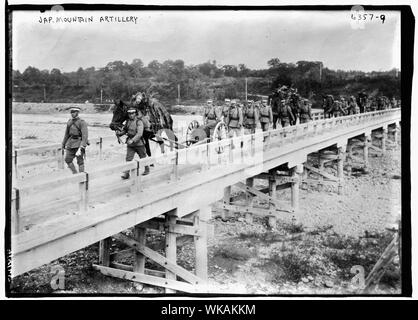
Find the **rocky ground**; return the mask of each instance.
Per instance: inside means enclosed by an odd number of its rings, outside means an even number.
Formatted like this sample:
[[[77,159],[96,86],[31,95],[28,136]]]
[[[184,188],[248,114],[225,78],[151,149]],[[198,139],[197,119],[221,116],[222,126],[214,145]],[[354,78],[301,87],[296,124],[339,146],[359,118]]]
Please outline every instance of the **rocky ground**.
[[[395,223],[401,212],[401,175],[400,148],[389,150],[382,158],[371,151],[370,158],[370,169],[367,173],[360,170],[354,171],[353,177],[347,177],[343,192],[340,196],[332,190],[317,191],[314,187],[300,191],[300,212],[297,225],[286,218],[271,229],[264,219],[256,219],[250,224],[241,216],[237,215],[223,221],[219,218],[213,218],[210,222],[214,225],[215,235],[209,242],[209,281],[218,293],[252,294],[256,295],[299,294],[356,294],[362,292],[350,282],[354,275],[350,271],[353,266],[358,265],[363,267],[367,275],[393,237],[393,232],[386,230]],[[11,292],[23,294],[68,293],[74,294],[85,293],[105,293],[160,294],[164,293],[163,289],[107,277],[94,270],[91,265],[98,262],[98,245],[96,244],[66,256],[46,265],[15,278],[11,283]],[[400,280],[399,262],[395,259],[381,280],[378,286],[372,289],[371,294],[387,294],[400,293]],[[178,248],[178,263],[191,271],[194,267],[193,246],[190,242]],[[51,269],[54,265],[61,265],[65,271],[65,290],[53,291],[50,284],[52,276]],[[152,232],[147,235],[148,246],[162,252],[163,234]],[[277,194],[281,200],[289,200],[290,194],[284,191]],[[124,248],[114,241],[113,250]],[[158,267],[147,263],[148,268]]]

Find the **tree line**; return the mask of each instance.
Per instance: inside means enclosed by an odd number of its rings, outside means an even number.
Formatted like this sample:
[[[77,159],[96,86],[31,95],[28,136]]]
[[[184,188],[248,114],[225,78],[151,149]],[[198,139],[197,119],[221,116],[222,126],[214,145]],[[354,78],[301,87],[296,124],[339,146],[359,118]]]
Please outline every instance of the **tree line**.
[[[108,103],[116,98],[127,100],[137,91],[144,91],[152,95],[164,103],[170,105],[177,104],[179,92],[181,104],[200,103],[206,99],[222,100],[226,98],[244,99],[246,86],[248,94],[268,95],[280,85],[294,86],[301,95],[312,100],[314,104],[322,102],[322,96],[326,94],[349,96],[364,90],[368,94],[374,96],[383,95],[400,99],[400,72],[394,70],[379,72],[371,72],[332,70],[323,66],[321,61],[299,61],[295,63],[282,62],[277,57],[267,61],[267,68],[255,70],[248,68],[245,64],[231,65],[220,65],[214,60],[195,65],[185,65],[184,60],[168,60],[161,62],[154,60],[145,65],[141,59],[135,59],[130,63],[119,61],[110,62],[103,68],[80,68],[73,72],[62,72],[56,68],[49,70],[40,70],[32,66],[27,67],[22,73],[18,70],[12,70],[12,96],[14,101],[29,102],[65,102],[82,103],[86,101],[94,103]]]

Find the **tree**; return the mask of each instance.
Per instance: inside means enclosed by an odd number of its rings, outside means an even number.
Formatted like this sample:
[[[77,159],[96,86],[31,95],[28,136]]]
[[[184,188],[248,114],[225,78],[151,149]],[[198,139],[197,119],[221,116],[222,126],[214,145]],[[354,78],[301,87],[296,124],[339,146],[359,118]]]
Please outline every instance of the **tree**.
[[[274,58],[270,59],[267,63],[267,64],[269,67],[270,68],[274,68],[279,66],[281,62],[279,59],[280,58]]]

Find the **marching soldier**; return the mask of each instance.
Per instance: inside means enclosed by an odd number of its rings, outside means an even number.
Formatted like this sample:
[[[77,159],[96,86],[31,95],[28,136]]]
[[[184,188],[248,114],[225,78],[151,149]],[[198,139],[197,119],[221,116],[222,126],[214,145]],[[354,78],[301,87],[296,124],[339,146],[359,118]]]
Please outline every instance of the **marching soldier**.
[[[129,119],[125,123],[122,131],[118,131],[115,133],[119,136],[126,134],[127,138],[126,142],[127,146],[126,160],[127,162],[132,161],[136,152],[141,159],[146,157],[146,151],[144,142],[143,138],[144,128],[144,124],[142,120],[137,117],[135,108],[131,107],[128,110],[128,115]],[[149,166],[145,166],[145,169],[142,175],[146,175],[149,174]],[[124,179],[129,179],[129,172],[125,172],[121,177]]]
[[[295,118],[290,107],[286,102],[286,100],[282,100],[280,105],[279,108],[278,118],[279,118],[282,127],[286,127],[288,126],[295,121]]]
[[[221,116],[218,112],[217,108],[213,105],[213,101],[208,99],[204,114],[204,124],[210,131],[210,137],[212,137],[216,124],[218,123],[221,117]]]
[[[70,108],[71,118],[67,123],[64,138],[62,142],[62,148],[66,150],[65,161],[74,175],[77,171],[73,162],[73,159],[76,158],[79,169],[79,172],[84,172],[84,166],[85,150],[88,143],[88,131],[87,124],[84,120],[79,117],[80,108],[76,107]]]
[[[225,102],[222,108],[222,115],[221,115],[224,121],[227,119],[230,107],[231,107],[231,100],[229,99],[225,99],[224,102]]]
[[[236,100],[232,100],[227,119],[226,124],[229,129],[229,137],[233,137],[234,135],[239,136],[241,135],[241,130],[243,123],[243,116],[242,111],[237,104]]]
[[[341,108],[342,112],[341,116],[348,114],[348,102],[344,99],[346,98],[342,97],[340,98],[341,102]]]
[[[142,122],[144,126],[144,129],[143,136],[146,152],[146,153],[150,158],[151,156],[151,152],[149,143],[149,139],[153,138],[155,136],[151,128],[151,124],[150,122],[149,115],[143,113],[139,110],[137,110],[138,116],[138,120],[139,118]]]
[[[306,123],[311,120],[312,120],[311,109],[311,105],[308,99],[303,99],[302,103],[300,107],[299,113],[300,119],[300,124]]]
[[[360,113],[360,109],[358,105],[354,96],[351,96],[350,99],[348,107],[348,113],[349,115],[358,114]]]
[[[263,131],[268,131],[271,123],[272,125],[273,123],[273,114],[271,106],[270,107],[267,103],[267,100],[263,99],[261,103],[261,106],[259,111],[260,113],[260,119],[261,127]]]
[[[244,112],[244,133],[246,134],[250,134],[255,133],[257,127],[259,123],[259,111],[253,101],[249,101],[249,103]]]
[[[343,103],[340,101],[336,100],[333,105],[333,110],[332,108],[333,116],[334,117],[339,117],[345,115],[345,110],[343,108]]]

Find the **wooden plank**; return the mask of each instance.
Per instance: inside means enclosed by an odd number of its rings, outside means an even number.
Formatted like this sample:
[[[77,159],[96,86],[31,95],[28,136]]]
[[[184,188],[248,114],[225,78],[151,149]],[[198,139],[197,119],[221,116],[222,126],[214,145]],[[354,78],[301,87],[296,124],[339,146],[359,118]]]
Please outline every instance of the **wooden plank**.
[[[110,250],[112,241],[113,240],[109,237],[99,242],[99,263],[104,266],[109,266],[110,264]]]
[[[228,210],[237,212],[242,213],[251,213],[260,216],[265,216],[274,215],[278,217],[282,217],[282,215],[280,215],[280,212],[293,213],[293,209],[274,208],[268,209],[261,207],[258,206],[248,207],[244,205],[232,205],[220,204],[216,206],[222,209],[228,209]]]
[[[133,268],[133,272],[142,273],[144,273],[145,267],[145,263],[146,259],[144,255],[136,250],[133,250],[134,262]],[[144,246],[146,245],[146,229],[142,228],[141,225],[136,225],[134,228],[134,239],[139,243]]]
[[[277,207],[280,207],[284,204],[282,203],[281,203],[275,198],[271,196],[266,195],[266,194],[252,187],[250,187],[241,182],[239,182],[235,185],[239,188],[256,196],[264,200],[269,202],[269,203],[273,204]]]
[[[121,260],[128,259],[132,257],[135,250],[131,248],[123,250],[110,254],[110,261],[112,262],[117,260]]]
[[[56,157],[49,157],[47,158],[41,159],[28,162],[20,163],[18,163],[18,167],[21,169],[46,163],[54,162],[57,160]]]
[[[172,261],[152,250],[143,245],[131,238],[125,235],[120,233],[121,234],[114,235],[113,237],[118,240],[138,251],[148,258],[172,272],[176,274],[180,277],[189,282],[193,284],[200,284],[201,279],[197,277],[187,270],[181,267]]]
[[[172,232],[169,230],[167,230],[165,236],[165,251],[166,259],[173,262],[175,264],[177,264],[177,251],[176,238],[176,234]],[[167,215],[166,216],[166,223],[170,226],[172,226],[176,224],[176,211],[165,214]],[[164,276],[168,279],[176,280],[176,275],[175,273],[170,271],[171,270],[166,270],[166,275]],[[171,289],[166,288],[166,293],[174,293],[176,292]]]
[[[200,230],[200,235],[194,238],[195,242],[195,263],[196,275],[205,282],[207,281],[208,273],[208,263],[207,240],[207,222],[211,215],[211,209],[208,205],[198,211],[194,218],[195,226]]]
[[[326,178],[333,181],[339,181],[337,180],[339,179],[334,176],[316,168],[310,165],[306,164],[305,163],[305,168],[309,170]]]
[[[133,266],[131,265],[122,264],[122,263],[111,262],[110,265],[110,267],[127,271],[132,271],[133,273]],[[150,275],[158,277],[163,277],[165,276],[165,272],[162,271],[145,268],[144,271],[144,272],[146,275]]]
[[[161,287],[169,288],[183,292],[194,293],[203,292],[199,290],[199,286],[189,284],[185,282],[162,278],[154,276],[138,273],[111,268],[93,264],[93,268],[97,269],[103,274],[109,276],[120,278],[125,280],[129,280]]]
[[[116,173],[120,174],[121,172],[136,169],[138,165],[137,160],[133,160],[133,161],[125,163],[118,164],[116,165],[112,164],[111,166],[102,167],[97,169],[93,171],[89,171],[89,175],[90,179],[94,179],[101,178],[105,176],[109,176]]]
[[[86,181],[86,173],[79,173],[68,176],[60,177],[52,177],[52,179],[47,179],[35,182],[33,181],[27,182],[23,181],[18,183],[18,187],[23,196],[29,193],[33,193],[41,191],[44,192],[49,191],[62,186],[66,184],[74,184]]]

